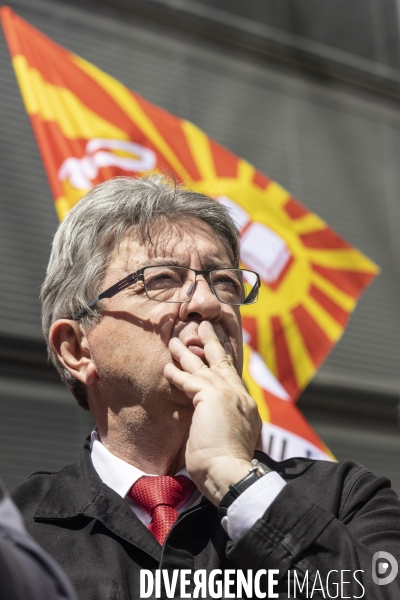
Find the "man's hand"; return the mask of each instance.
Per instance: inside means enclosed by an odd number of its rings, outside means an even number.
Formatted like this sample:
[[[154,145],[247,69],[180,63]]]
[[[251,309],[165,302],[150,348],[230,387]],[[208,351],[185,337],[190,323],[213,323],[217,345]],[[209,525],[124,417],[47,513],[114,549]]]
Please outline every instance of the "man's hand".
[[[171,364],[166,365],[164,373],[168,381],[184,392],[192,401],[195,408],[186,449],[186,468],[199,489],[211,502],[218,506],[231,485],[236,483],[248,474],[262,423],[255,402],[249,395],[233,364],[230,344],[225,344],[225,350],[216,335],[210,322],[204,321],[199,325],[198,334],[203,346],[208,366],[197,356],[192,353],[177,337],[170,340],[169,347],[173,359],[180,365],[181,369]]]

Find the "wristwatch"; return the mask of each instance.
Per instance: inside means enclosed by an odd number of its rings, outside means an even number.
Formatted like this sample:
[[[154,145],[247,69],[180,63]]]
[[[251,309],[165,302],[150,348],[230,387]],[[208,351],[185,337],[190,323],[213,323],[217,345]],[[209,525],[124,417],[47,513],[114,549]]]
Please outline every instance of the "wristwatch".
[[[218,509],[218,514],[221,519],[226,515],[229,507],[237,498],[241,494],[254,483],[258,481],[259,479],[272,471],[268,466],[254,458],[251,462],[252,466],[249,470],[249,474],[235,484],[231,484],[227,493],[223,498]]]

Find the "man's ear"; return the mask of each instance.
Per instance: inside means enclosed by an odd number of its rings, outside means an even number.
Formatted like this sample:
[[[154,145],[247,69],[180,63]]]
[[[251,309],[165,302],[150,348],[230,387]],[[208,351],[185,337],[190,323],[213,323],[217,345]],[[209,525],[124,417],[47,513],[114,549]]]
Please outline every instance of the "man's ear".
[[[49,345],[57,357],[59,362],[68,370],[73,377],[86,385],[91,385],[97,377],[97,372],[94,364],[92,360],[89,346],[86,334],[81,325],[75,321],[67,319],[59,319],[52,324],[49,333]]]

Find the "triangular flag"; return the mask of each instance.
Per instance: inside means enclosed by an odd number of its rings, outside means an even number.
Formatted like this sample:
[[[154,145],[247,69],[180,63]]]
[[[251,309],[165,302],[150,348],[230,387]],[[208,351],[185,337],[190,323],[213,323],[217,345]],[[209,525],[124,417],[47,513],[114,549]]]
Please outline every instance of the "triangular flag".
[[[284,458],[292,455],[329,456],[329,452],[294,406],[294,402],[340,337],[362,291],[378,272],[377,266],[340,237],[322,220],[291,197],[290,193],[258,171],[250,164],[216,143],[192,123],[178,118],[148,102],[118,81],[83,59],[61,47],[5,7],[1,11],[1,18],[21,92],[35,132],[60,219],[94,185],[117,175],[141,176],[154,172],[172,171],[178,180],[213,197],[228,207],[242,234],[242,265],[260,273],[262,284],[258,303],[242,309],[246,349],[245,382],[258,404],[265,423],[264,442],[274,457]]]

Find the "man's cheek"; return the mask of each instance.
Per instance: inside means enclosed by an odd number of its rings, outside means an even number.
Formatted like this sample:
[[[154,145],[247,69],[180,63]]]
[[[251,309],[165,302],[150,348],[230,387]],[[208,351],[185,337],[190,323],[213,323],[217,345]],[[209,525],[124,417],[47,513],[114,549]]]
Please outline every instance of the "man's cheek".
[[[140,349],[140,361],[143,362],[143,367],[153,373],[160,370],[162,371],[167,363],[172,363],[173,361],[172,357],[167,345],[166,346],[159,337],[155,343],[144,343]]]

